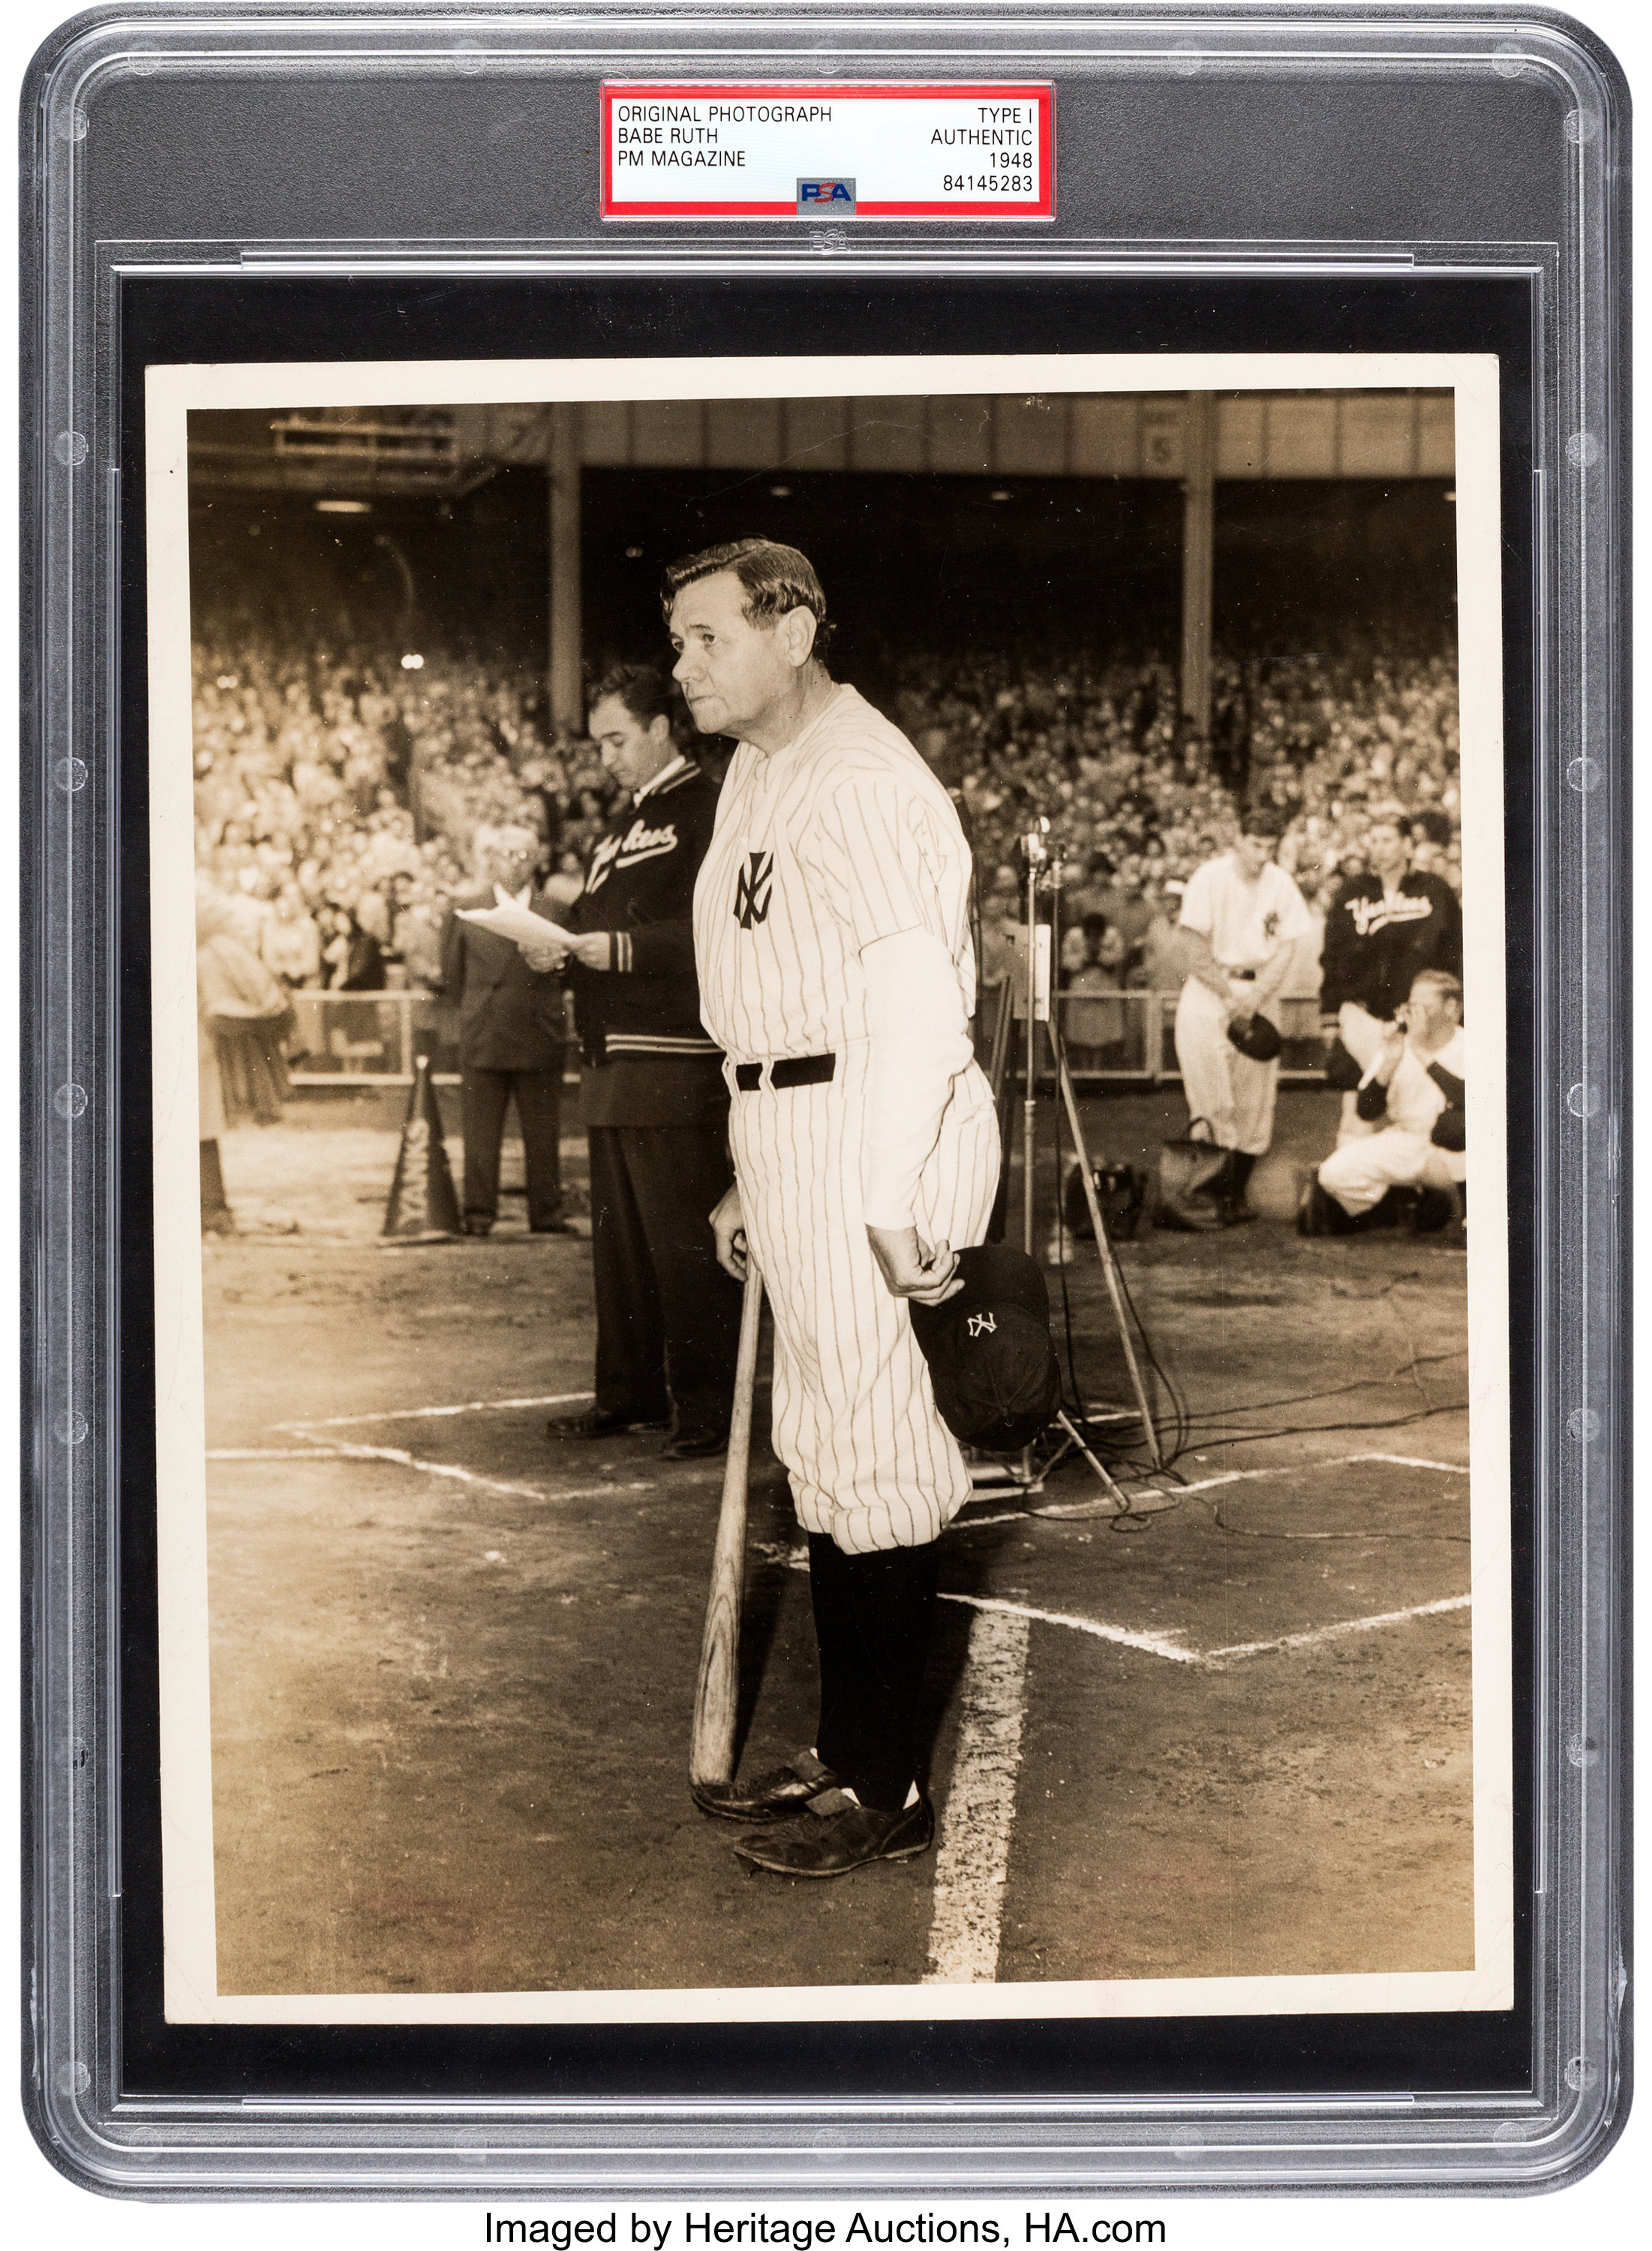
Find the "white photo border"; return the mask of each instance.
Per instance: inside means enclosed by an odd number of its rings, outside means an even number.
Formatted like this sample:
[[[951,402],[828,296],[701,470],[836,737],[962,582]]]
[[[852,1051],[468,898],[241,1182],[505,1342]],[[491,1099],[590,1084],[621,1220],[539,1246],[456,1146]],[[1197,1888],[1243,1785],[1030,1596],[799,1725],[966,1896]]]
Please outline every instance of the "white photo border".
[[[1514,2006],[1512,1623],[1498,360],[1465,354],[1103,354],[490,361],[323,362],[150,367],[146,378],[159,1667],[164,2005],[169,2024],[480,2025],[818,2022],[1506,2011]],[[1476,1064],[1467,1091],[1468,1132],[1476,1155],[1475,1224],[1468,1243],[1471,1562],[1474,1968],[1458,1971],[958,1984],[448,1993],[220,1994],[217,1987],[193,897],[195,897],[187,418],[192,411],[712,398],[1449,388],[1455,396],[1465,1015],[1474,1027]]]

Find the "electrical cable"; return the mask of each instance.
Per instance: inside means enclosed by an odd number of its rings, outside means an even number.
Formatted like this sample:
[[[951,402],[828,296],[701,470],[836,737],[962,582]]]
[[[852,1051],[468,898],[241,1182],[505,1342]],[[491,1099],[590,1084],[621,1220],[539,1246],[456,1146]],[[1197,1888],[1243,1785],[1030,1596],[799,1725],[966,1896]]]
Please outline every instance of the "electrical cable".
[[[1372,1530],[1289,1532],[1268,1531],[1234,1524],[1224,1519],[1220,1503],[1210,1500],[1213,1520],[1217,1529],[1230,1535],[1262,1540],[1292,1541],[1340,1541],[1358,1540],[1385,1541],[1471,1544],[1470,1535],[1440,1532],[1407,1533]],[[1206,1495],[1192,1496],[1202,1500]]]
[[[1220,1433],[1196,1441],[1201,1446],[1214,1450],[1232,1445],[1296,1437],[1373,1431],[1405,1428],[1448,1413],[1466,1411],[1470,1403],[1467,1399],[1426,1407],[1400,1416],[1374,1422],[1361,1420],[1320,1424],[1277,1426],[1227,1435]]]
[[[1391,1383],[1415,1368],[1466,1356],[1467,1347],[1448,1352],[1413,1357],[1384,1376],[1362,1379],[1303,1394],[1289,1395],[1271,1400],[1242,1402],[1227,1409],[1212,1409],[1189,1418],[1193,1423],[1220,1419],[1225,1416],[1267,1411],[1274,1408],[1315,1403],[1320,1400]]]

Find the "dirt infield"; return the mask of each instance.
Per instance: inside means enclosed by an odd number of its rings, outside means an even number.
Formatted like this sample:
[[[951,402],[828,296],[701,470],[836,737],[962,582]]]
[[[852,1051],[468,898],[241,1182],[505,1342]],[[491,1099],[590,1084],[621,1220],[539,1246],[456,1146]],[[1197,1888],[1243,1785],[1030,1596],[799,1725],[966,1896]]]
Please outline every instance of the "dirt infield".
[[[821,1886],[749,1874],[686,1794],[687,1730],[722,1465],[667,1465],[649,1440],[553,1447],[543,1435],[549,1403],[590,1385],[591,1289],[584,1243],[521,1235],[386,1254],[350,1222],[375,1147],[342,1162],[335,1133],[384,1135],[378,1119],[235,1137],[225,1167],[243,1210],[301,1227],[209,1247],[206,1265],[218,1941],[223,1992],[407,1992],[1141,1977],[1459,1969],[1473,1963],[1463,1252],[1431,1237],[1302,1242],[1279,1220],[1210,1239],[1148,1235],[1122,1252],[1133,1294],[1195,1423],[1179,1506],[1138,1529],[980,1499],[945,1540],[929,1780],[942,1827],[937,1853]],[[813,1690],[806,1579],[778,1465],[755,1463],[743,1679],[748,1765],[809,1741]],[[1068,1286],[1081,1386],[1093,1400],[1126,1396],[1097,1269],[1078,1252]],[[1149,1148],[1179,1106],[1145,1098],[1090,1106],[1097,1154]],[[1328,1136],[1324,1098],[1292,1098],[1263,1201],[1289,1207],[1292,1162]],[[1088,1471],[1069,1464],[1033,1506],[1082,1506],[1097,1493]]]

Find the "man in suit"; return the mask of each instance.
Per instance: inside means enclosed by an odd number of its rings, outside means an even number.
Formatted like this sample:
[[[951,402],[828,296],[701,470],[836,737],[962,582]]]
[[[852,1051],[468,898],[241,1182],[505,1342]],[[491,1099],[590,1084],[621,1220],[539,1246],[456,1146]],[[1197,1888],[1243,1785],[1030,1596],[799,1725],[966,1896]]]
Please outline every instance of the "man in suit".
[[[442,934],[440,988],[458,1013],[465,1152],[462,1223],[467,1235],[487,1236],[497,1216],[500,1159],[507,1106],[515,1098],[523,1145],[529,1228],[534,1233],[565,1233],[560,1161],[560,1105],[566,1039],[563,989],[558,977],[530,968],[518,945],[460,918],[457,909],[515,903],[554,921],[556,910],[533,883],[539,839],[525,827],[478,831],[474,848],[480,887],[453,902]]]

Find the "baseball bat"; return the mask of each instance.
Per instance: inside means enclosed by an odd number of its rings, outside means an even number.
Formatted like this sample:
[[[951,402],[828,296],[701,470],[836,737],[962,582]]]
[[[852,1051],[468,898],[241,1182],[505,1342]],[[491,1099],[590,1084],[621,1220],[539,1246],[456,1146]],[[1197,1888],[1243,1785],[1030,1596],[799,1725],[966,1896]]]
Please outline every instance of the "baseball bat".
[[[732,1781],[738,1694],[738,1648],[743,1603],[750,1451],[763,1291],[761,1278],[749,1250],[728,1449],[695,1704],[689,1766],[691,1785]]]

